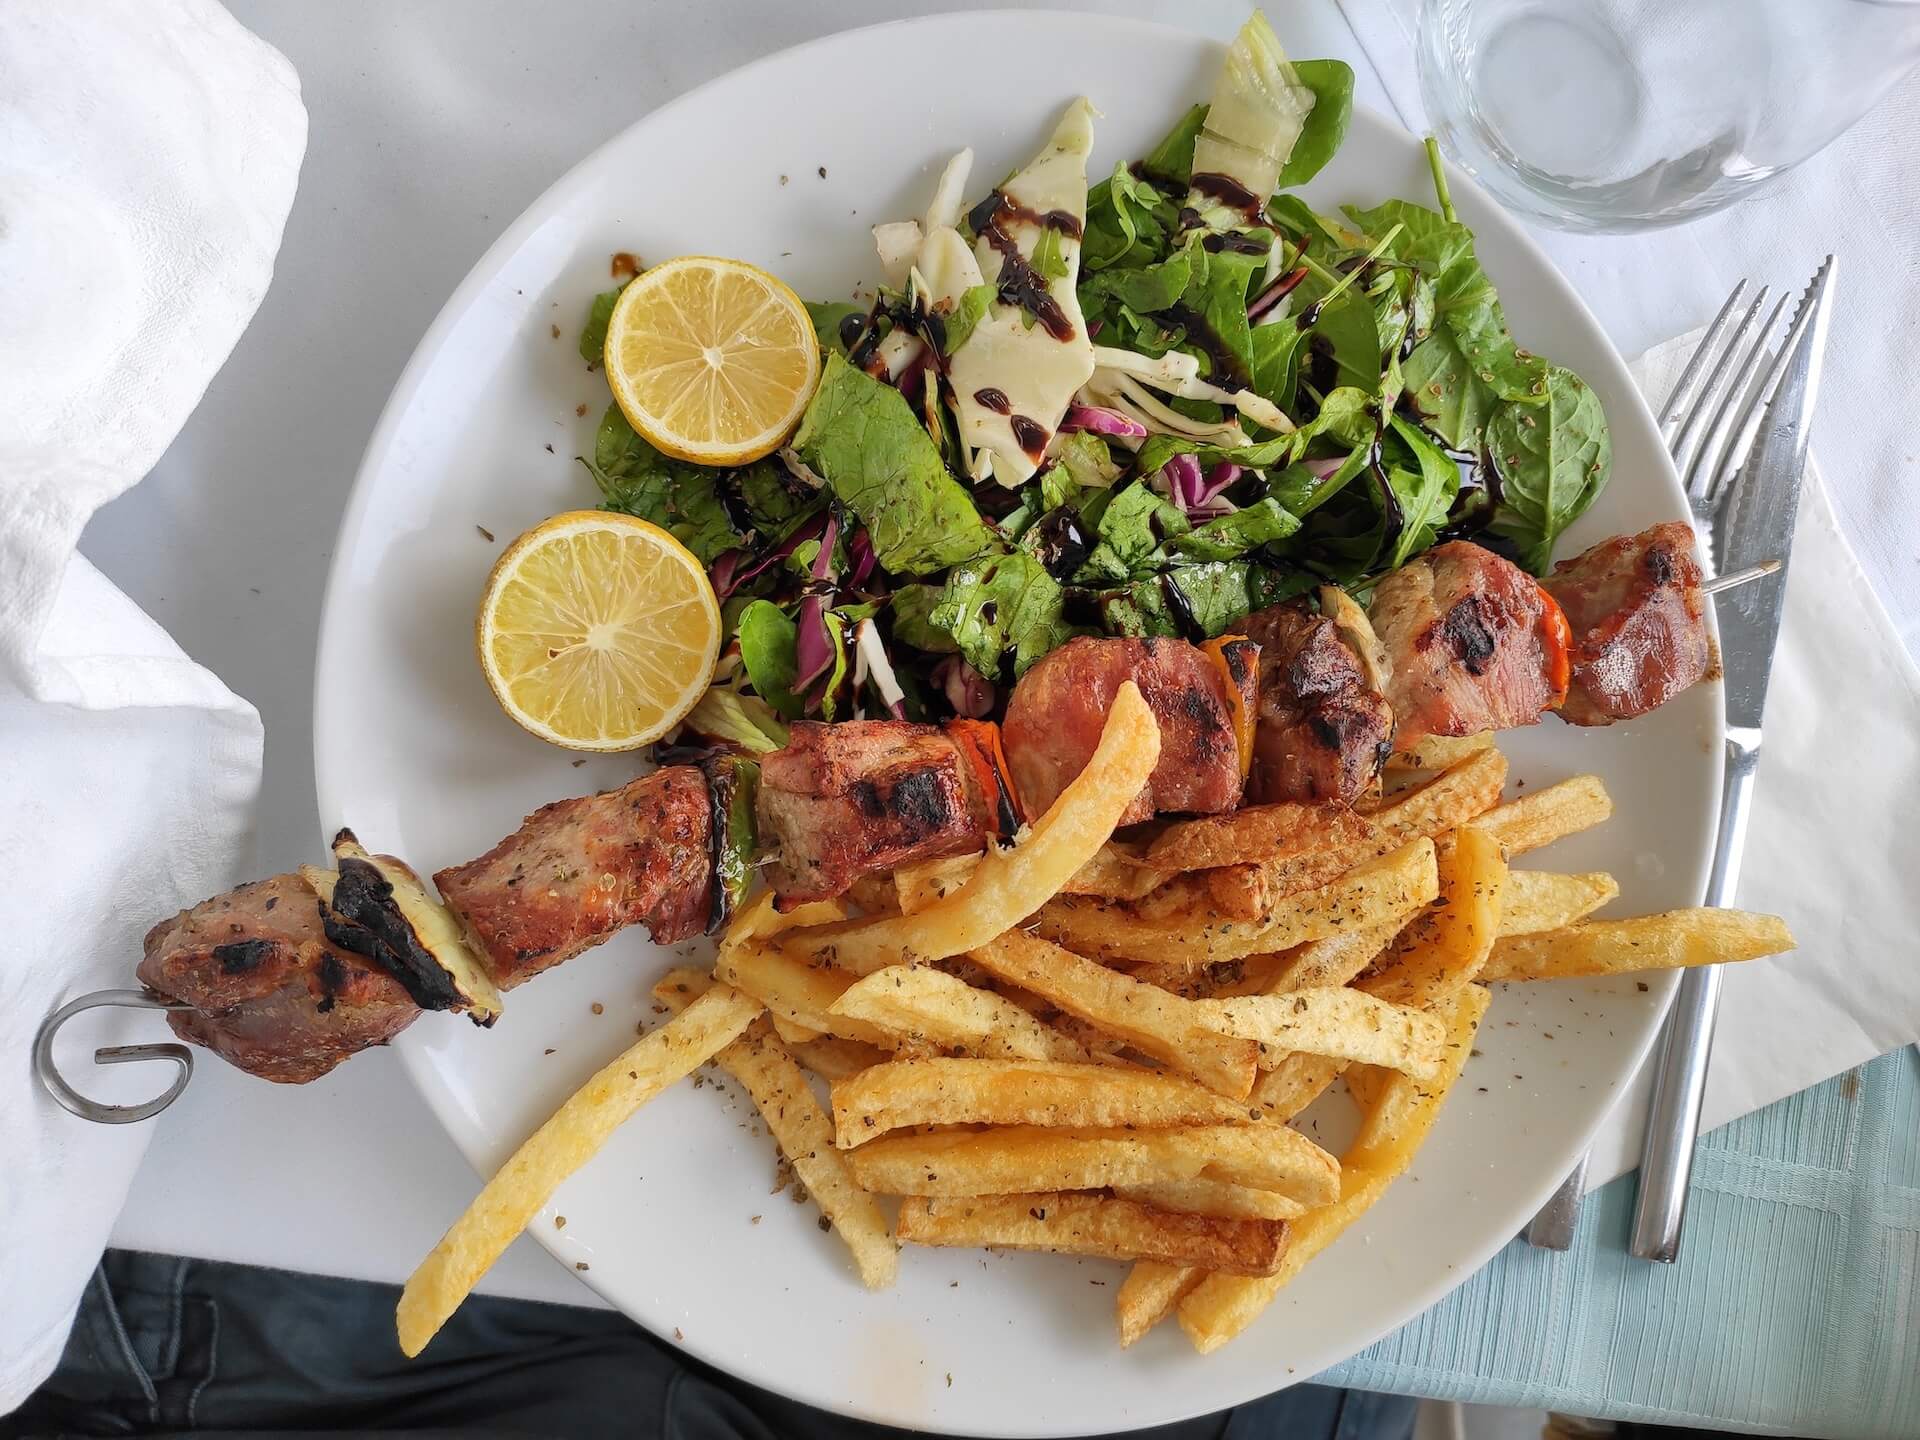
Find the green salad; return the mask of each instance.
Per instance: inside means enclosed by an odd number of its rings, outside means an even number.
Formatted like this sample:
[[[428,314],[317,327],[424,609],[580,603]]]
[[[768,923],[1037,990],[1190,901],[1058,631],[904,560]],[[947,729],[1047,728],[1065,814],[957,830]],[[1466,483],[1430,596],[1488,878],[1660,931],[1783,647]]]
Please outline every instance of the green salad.
[[[1455,218],[1432,140],[1433,204],[1398,199],[1322,214],[1295,192],[1337,157],[1351,114],[1352,71],[1339,60],[1290,61],[1257,11],[1236,39],[1209,104],[1192,107],[1150,153],[1088,183],[1094,112],[1076,100],[1036,159],[975,201],[967,194],[971,152],[954,157],[922,218],[875,227],[884,279],[869,306],[811,305],[825,363],[818,388],[787,448],[738,470],[709,469],[662,456],[610,405],[584,463],[608,506],[664,525],[709,568],[731,640],[714,689],[688,722],[696,732],[756,750],[774,747],[793,718],[986,716],[1027,666],[1077,633],[1218,637],[1252,611],[1332,582],[1358,594],[1444,537],[1468,536],[1543,574],[1559,537],[1608,481],[1611,448],[1600,402],[1579,377],[1516,344],[1468,229]],[[616,290],[595,301],[580,350],[596,360]]]

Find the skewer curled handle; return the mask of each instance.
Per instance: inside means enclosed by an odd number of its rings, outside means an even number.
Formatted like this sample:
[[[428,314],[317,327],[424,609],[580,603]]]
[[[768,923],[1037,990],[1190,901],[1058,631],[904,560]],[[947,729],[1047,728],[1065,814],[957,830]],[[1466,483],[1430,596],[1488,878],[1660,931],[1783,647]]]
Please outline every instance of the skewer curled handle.
[[[169,1011],[193,1008],[183,1002],[167,1000],[145,989],[112,989],[93,992],[74,999],[46,1016],[35,1035],[32,1060],[37,1078],[52,1097],[73,1115],[98,1123],[121,1124],[142,1121],[162,1112],[184,1091],[192,1075],[193,1057],[188,1047],[175,1042],[104,1047],[95,1051],[95,1063],[103,1065],[129,1063],[146,1060],[168,1060],[176,1064],[178,1073],[169,1087],[155,1098],[136,1105],[109,1105],[90,1099],[72,1087],[58,1071],[53,1056],[54,1037],[62,1024],[81,1011],[106,1006]]]

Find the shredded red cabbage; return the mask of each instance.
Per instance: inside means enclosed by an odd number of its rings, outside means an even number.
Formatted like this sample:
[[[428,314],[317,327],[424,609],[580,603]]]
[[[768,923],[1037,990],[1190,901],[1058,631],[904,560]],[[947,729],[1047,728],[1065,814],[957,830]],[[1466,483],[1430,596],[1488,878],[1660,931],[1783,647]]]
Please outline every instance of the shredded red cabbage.
[[[1059,434],[1083,430],[1105,435],[1135,438],[1146,438],[1149,432],[1145,426],[1119,411],[1104,407],[1085,405],[1072,405],[1059,426]]]
[[[975,719],[983,718],[992,712],[997,698],[996,688],[957,654],[941,658],[931,673],[933,680],[940,685],[950,705],[959,717]]]
[[[848,587],[858,589],[863,585],[876,567],[877,560],[867,529],[862,527],[855,530],[849,539],[847,547],[853,568],[847,580]]]

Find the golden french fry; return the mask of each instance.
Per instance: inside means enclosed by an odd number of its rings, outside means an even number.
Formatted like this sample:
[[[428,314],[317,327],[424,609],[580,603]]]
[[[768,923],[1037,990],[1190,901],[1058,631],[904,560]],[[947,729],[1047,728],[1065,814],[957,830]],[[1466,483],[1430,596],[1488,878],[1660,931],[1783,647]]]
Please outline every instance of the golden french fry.
[[[1499,932],[1502,899],[1508,869],[1502,848],[1491,833],[1476,822],[1454,831],[1438,855],[1440,900],[1410,923],[1383,959],[1378,971],[1357,982],[1359,990],[1404,1005],[1425,1007],[1472,981],[1480,972]]]
[[[1093,1195],[1055,1192],[930,1199],[915,1197],[902,1202],[897,1233],[903,1242],[934,1246],[986,1247],[1074,1254],[1121,1260],[1147,1258],[1205,1267],[1220,1274],[1267,1275],[1278,1267],[1287,1243],[1287,1222],[1225,1218],[1160,1211],[1130,1200]]]
[[[1406,748],[1395,748],[1385,764],[1388,770],[1443,771],[1460,764],[1492,746],[1494,738],[1491,730],[1464,737],[1425,736]]]
[[[973,960],[995,976],[1035,994],[1125,1041],[1127,1045],[1198,1081],[1207,1088],[1237,1099],[1245,1096],[1253,1083],[1257,1048],[1250,1041],[1230,1039],[1208,1030],[1189,1002],[1016,929],[971,952]]]
[[[1604,872],[1576,874],[1515,870],[1509,872],[1501,897],[1500,936],[1531,934],[1572,925],[1618,896],[1620,887],[1611,875]]]
[[[1138,1185],[1113,1187],[1115,1195],[1160,1209],[1230,1218],[1282,1220],[1296,1218],[1307,1210],[1302,1203],[1277,1193],[1201,1177],[1193,1179],[1155,1182]]]
[[[1480,976],[1487,980],[1522,980],[1600,976],[1743,961],[1791,951],[1796,942],[1784,921],[1774,916],[1727,909],[1690,909],[1619,920],[1586,921],[1560,929],[1498,939]]]
[[[955,1196],[1023,1193],[1021,1189],[1085,1190],[1206,1177],[1280,1193],[1306,1204],[1324,1204],[1338,1194],[1338,1166],[1333,1157],[1302,1135],[1280,1124],[1205,1125],[1168,1130],[1060,1129],[1024,1126],[888,1136],[857,1149],[846,1157],[863,1187],[876,1193]]]
[[[1325,850],[1343,849],[1367,843],[1373,837],[1369,822],[1342,805],[1280,804],[1245,806],[1231,813],[1176,822],[1168,826],[1149,847],[1147,861],[1174,870],[1187,871],[1246,863],[1263,864]]]
[[[830,1035],[823,1036],[790,1047],[795,1059],[806,1069],[830,1082],[844,1078],[891,1058],[890,1053],[880,1048]]]
[[[822,1032],[796,1023],[783,1015],[773,1015],[770,1022],[776,1034],[782,1041],[790,1046],[808,1043],[821,1037]]]
[[[857,978],[830,966],[810,963],[778,949],[769,941],[753,940],[721,948],[713,971],[718,978],[755,997],[776,1017],[815,1034],[829,1034],[890,1050],[898,1048],[897,1035],[870,1022],[835,1012],[833,1006]]]
[[[1090,1057],[1080,1044],[1040,1021],[1004,996],[968,985],[958,978],[934,967],[902,965],[876,971],[845,990],[831,1006],[834,1013],[871,1024],[898,1035],[923,1039],[932,1045],[990,1059],[1087,1061]]]
[[[917,914],[965,883],[980,862],[981,854],[977,852],[914,862],[897,868],[893,873],[897,909],[904,915]]]
[[[1218,998],[1235,995],[1267,993],[1275,980],[1287,967],[1289,951],[1278,954],[1254,955],[1197,967],[1178,963],[1134,965],[1127,972],[1132,978],[1187,999]]]
[[[730,987],[718,986],[693,1001],[684,1012],[647,1034],[599,1070],[516,1150],[408,1279],[396,1309],[399,1346],[408,1357],[418,1355],[487,1270],[565,1180],[590,1160],[624,1121],[654,1097],[735,1041],[761,1012],[760,1003]]]
[[[1301,989],[1346,985],[1373,963],[1420,907],[1415,904],[1402,912],[1396,912],[1377,923],[1347,930],[1300,946],[1280,957],[1284,962],[1260,993],[1279,994]]]
[[[1480,751],[1422,787],[1396,795],[1390,801],[1370,810],[1365,816],[1379,834],[1381,845],[1399,844],[1419,836],[1434,836],[1458,827],[1498,803],[1508,770],[1506,758],[1496,747]]]
[[[1088,763],[1043,816],[1010,847],[986,854],[963,886],[914,914],[790,932],[782,940],[789,949],[818,956],[862,975],[903,961],[940,959],[967,951],[1018,925],[1055,894],[1097,852],[1153,771],[1159,755],[1159,727],[1136,685],[1123,682],[1109,710],[1100,742]]]
[[[775,908],[776,895],[770,890],[761,893],[738,910],[720,940],[721,949],[767,938],[792,928],[827,924],[846,919],[848,907],[838,899],[803,903],[784,912]]]
[[[1116,1313],[1120,1342],[1123,1348],[1131,1346],[1174,1310],[1180,1300],[1204,1279],[1207,1272],[1197,1267],[1142,1260],[1132,1266],[1116,1297]]]
[[[1375,1101],[1343,1163],[1338,1201],[1312,1210],[1293,1223],[1289,1251],[1275,1275],[1253,1279],[1214,1274],[1199,1283],[1178,1302],[1178,1320],[1197,1350],[1208,1354],[1241,1332],[1303,1267],[1369,1209],[1408,1165],[1429,1131],[1470,1052],[1489,995],[1482,986],[1469,985],[1439,1001],[1437,1011],[1447,1029],[1447,1063],[1439,1077],[1427,1082],[1396,1075]]]
[[[1296,1053],[1287,1056],[1259,1076],[1248,1098],[1250,1103],[1259,1106],[1270,1120],[1278,1122],[1290,1121],[1313,1104],[1343,1070],[1345,1062],[1319,1055]]]
[[[1279,994],[1192,1002],[1218,1031],[1258,1042],[1269,1066],[1296,1052],[1387,1067],[1424,1079],[1436,1074],[1441,1064],[1444,1029],[1437,1020],[1421,1011],[1394,1005],[1348,987],[1324,987]]]
[[[713,1060],[750,1093],[776,1143],[807,1192],[850,1251],[864,1284],[870,1289],[886,1288],[896,1277],[899,1254],[885,1216],[871,1196],[861,1189],[833,1145],[833,1125],[816,1099],[803,1071],[763,1018],[715,1055]],[[680,1010],[700,993],[685,972],[671,972],[653,988],[657,1000]]]
[[[1201,965],[1285,948],[1381,921],[1387,916],[1429,901],[1438,893],[1433,844],[1423,836],[1378,859],[1364,863],[1327,886],[1291,896],[1278,903],[1263,922],[1238,922],[1222,917],[1202,917],[1199,923],[1175,927],[1151,924],[1114,905],[1092,901],[1054,900],[1038,912],[1036,932],[1077,952],[1104,957]]]
[[[1474,821],[1494,836],[1509,857],[1549,844],[1553,841],[1604,822],[1612,814],[1612,802],[1599,777],[1583,774],[1489,809]]]
[[[1118,900],[1136,900],[1148,894],[1167,880],[1173,871],[1149,867],[1133,848],[1121,842],[1109,840],[1061,888],[1060,893],[1098,896]],[[893,877],[898,907],[903,913],[916,913],[964,883],[982,858],[979,853],[911,863],[896,870]]]
[[[1180,1077],[1139,1069],[1038,1060],[1000,1060],[969,1058],[934,1058],[880,1064],[832,1087],[835,1138],[840,1149],[853,1149],[893,1130],[908,1127],[957,1124],[1022,1125],[1089,1128],[1162,1127],[1246,1122],[1253,1118],[1245,1104],[1217,1094]]]
[[[1166,924],[1185,924],[1193,914],[1210,913],[1236,920],[1251,920],[1262,914],[1271,901],[1264,867],[1252,864],[1239,864],[1177,874],[1132,904],[1133,913],[1144,920]]]
[[[894,884],[884,875],[870,874],[858,877],[847,892],[847,897],[866,916],[885,915],[899,913],[900,909]]]

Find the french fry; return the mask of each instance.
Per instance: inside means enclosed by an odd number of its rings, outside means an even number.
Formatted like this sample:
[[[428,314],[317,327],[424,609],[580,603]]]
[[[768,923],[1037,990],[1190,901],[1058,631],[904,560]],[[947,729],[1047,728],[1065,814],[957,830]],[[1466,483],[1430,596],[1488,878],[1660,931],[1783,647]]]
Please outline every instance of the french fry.
[[[1325,987],[1280,994],[1193,1002],[1216,1030],[1258,1042],[1269,1068],[1290,1054],[1300,1052],[1390,1068],[1422,1078],[1431,1078],[1441,1067],[1444,1030],[1438,1021],[1421,1011],[1391,1004],[1348,987]]]
[[[775,894],[770,890],[761,893],[737,911],[720,941],[721,949],[768,938],[792,928],[827,924],[847,919],[848,907],[838,899],[803,903],[785,911],[775,909]]]
[[[1480,751],[1419,789],[1404,792],[1368,812],[1366,818],[1374,827],[1383,846],[1403,843],[1419,836],[1432,837],[1462,825],[1498,803],[1508,772],[1507,760],[1496,747]]]
[[[1442,845],[1438,860],[1441,899],[1407,926],[1388,952],[1378,972],[1358,981],[1359,990],[1404,1005],[1426,1007],[1470,982],[1480,973],[1498,934],[1507,867],[1502,848],[1491,832],[1476,822],[1452,832],[1450,844]]]
[[[981,854],[977,852],[914,862],[897,868],[893,875],[898,910],[905,915],[917,914],[965,883],[980,862]]]
[[[1266,1275],[1278,1268],[1287,1243],[1287,1222],[1252,1219],[1232,1219],[1162,1211],[1119,1197],[1054,1192],[939,1199],[910,1198],[901,1205],[897,1234],[903,1242],[934,1246],[986,1247],[1074,1254],[1121,1260],[1145,1257],[1239,1275]]]
[[[1313,1104],[1345,1067],[1343,1062],[1328,1057],[1295,1052],[1260,1074],[1248,1098],[1251,1104],[1259,1106],[1271,1121],[1282,1122],[1290,1121]]]
[[[1209,912],[1237,920],[1252,920],[1262,914],[1271,900],[1264,867],[1253,864],[1237,864],[1175,875],[1133,903],[1133,913],[1145,920],[1157,923],[1182,924],[1193,913]]]
[[[1137,900],[1152,892],[1174,872],[1151,867],[1129,846],[1110,839],[1063,886],[1060,893],[1086,895],[1119,900]],[[893,877],[898,907],[903,913],[915,913],[964,883],[982,858],[977,853],[911,863],[896,870]]]
[[[833,1144],[833,1125],[816,1099],[802,1069],[762,1017],[712,1058],[752,1096],[776,1143],[793,1171],[852,1255],[863,1283],[870,1289],[886,1288],[896,1278],[899,1254],[885,1216],[871,1196],[859,1187]],[[699,975],[671,972],[653,987],[656,998],[670,1007],[682,1010],[699,992]]]
[[[858,877],[848,891],[847,896],[865,916],[898,914],[900,909],[894,885],[884,875],[870,874]]]
[[[895,1129],[929,1125],[972,1124],[1107,1128],[1243,1123],[1253,1118],[1244,1103],[1228,1099],[1180,1077],[1146,1070],[1039,1060],[996,1060],[969,1058],[935,1058],[881,1064],[832,1087],[835,1141],[841,1149],[853,1149]]]
[[[1131,1346],[1174,1310],[1181,1299],[1204,1279],[1207,1272],[1197,1267],[1142,1260],[1132,1266],[1116,1297],[1116,1313],[1120,1342],[1123,1348]]]
[[[1576,874],[1515,870],[1509,872],[1502,894],[1499,935],[1503,936],[1531,934],[1572,925],[1618,896],[1620,888],[1612,875],[1602,872]]]
[[[1437,1011],[1447,1029],[1447,1063],[1438,1077],[1428,1083],[1397,1075],[1375,1101],[1342,1165],[1339,1199],[1291,1222],[1292,1236],[1280,1269],[1272,1276],[1256,1278],[1210,1275],[1178,1301],[1178,1320],[1197,1350],[1209,1354],[1245,1329],[1292,1278],[1374,1204],[1392,1181],[1405,1171],[1435,1120],[1469,1053],[1489,996],[1482,986],[1469,985],[1440,1001]]]
[[[934,967],[901,965],[879,970],[850,986],[832,1004],[833,1013],[871,1024],[897,1035],[919,1038],[939,1047],[989,1059],[1086,1061],[1090,1058],[1082,1045],[1039,1021],[1008,998],[970,985],[958,978]]]
[[[1725,909],[1690,909],[1619,920],[1586,921],[1560,929],[1497,939],[1480,977],[1487,980],[1527,980],[1602,976],[1743,961],[1791,951],[1796,943],[1786,923],[1776,916]]]
[[[396,1309],[396,1328],[401,1349],[409,1358],[419,1354],[488,1269],[565,1180],[589,1161],[619,1126],[646,1103],[737,1039],[761,1012],[760,1003],[728,986],[716,986],[671,1020],[647,1034],[600,1069],[516,1150],[408,1279]]]
[[[1425,736],[1406,748],[1395,748],[1385,764],[1389,770],[1442,771],[1460,764],[1492,746],[1494,737],[1492,731],[1486,731],[1464,737]]]
[[[1155,840],[1147,852],[1148,862],[1171,870],[1188,871],[1247,863],[1263,864],[1325,850],[1340,850],[1370,842],[1373,833],[1367,821],[1343,806],[1283,803],[1245,806],[1228,814],[1171,823]]]
[[[1307,1210],[1304,1204],[1274,1192],[1203,1178],[1114,1187],[1114,1194],[1160,1209],[1230,1218],[1282,1220],[1296,1218]]]
[[[850,1076],[890,1058],[890,1053],[880,1048],[830,1035],[823,1035],[818,1038],[790,1047],[795,1059],[806,1069],[830,1082]]]
[[[833,1005],[856,980],[854,976],[830,966],[810,963],[784,952],[767,941],[755,940],[722,947],[716,960],[714,973],[719,979],[757,998],[774,1016],[814,1034],[828,1034],[889,1050],[898,1049],[899,1039],[893,1032],[864,1020],[834,1012]]]
[[[1137,687],[1128,681],[1117,692],[1093,757],[1043,816],[1010,847],[985,854],[963,887],[912,914],[790,932],[782,940],[788,948],[824,958],[861,975],[904,961],[940,959],[967,951],[1018,925],[1054,895],[1096,853],[1151,775],[1159,754],[1159,728]]]
[[[1016,929],[973,951],[972,959],[997,977],[1025,989],[1124,1040],[1128,1046],[1196,1080],[1209,1089],[1236,1099],[1244,1097],[1253,1083],[1257,1048],[1250,1041],[1230,1039],[1207,1030],[1191,1003]]]
[[[1267,993],[1277,977],[1287,969],[1289,951],[1278,954],[1255,955],[1198,967],[1176,963],[1135,965],[1127,971],[1131,978],[1157,987],[1186,999],[1217,998],[1235,995]]]
[[[1612,814],[1612,802],[1599,777],[1583,774],[1494,807],[1477,818],[1476,823],[1493,835],[1510,858],[1603,822]]]
[[[1325,887],[1297,894],[1279,902],[1263,922],[1238,922],[1222,917],[1201,917],[1199,923],[1168,927],[1143,921],[1117,906],[1094,901],[1054,900],[1040,910],[1035,927],[1038,933],[1077,952],[1103,957],[1165,962],[1177,959],[1194,966],[1282,949],[1376,922],[1410,905],[1424,904],[1438,893],[1432,841],[1421,837],[1376,860],[1367,862]]]
[[[1277,1192],[1308,1205],[1327,1203],[1338,1194],[1338,1165],[1331,1155],[1286,1125],[1264,1124],[1201,1126],[1167,1130],[1055,1129],[1028,1126],[887,1136],[850,1153],[847,1158],[863,1187],[876,1193],[963,1196],[1021,1193],[1030,1189],[1085,1190],[1205,1177]]]
[[[1420,907],[1417,903],[1392,913],[1378,923],[1347,930],[1300,946],[1281,957],[1284,963],[1261,993],[1280,994],[1307,988],[1346,985],[1376,960]]]
[[[822,1032],[797,1023],[782,1015],[772,1015],[771,1024],[776,1034],[782,1041],[790,1046],[808,1043],[821,1038]]]

